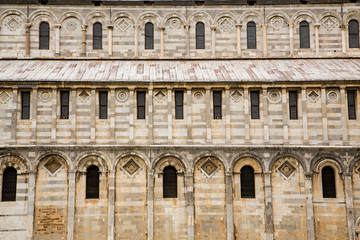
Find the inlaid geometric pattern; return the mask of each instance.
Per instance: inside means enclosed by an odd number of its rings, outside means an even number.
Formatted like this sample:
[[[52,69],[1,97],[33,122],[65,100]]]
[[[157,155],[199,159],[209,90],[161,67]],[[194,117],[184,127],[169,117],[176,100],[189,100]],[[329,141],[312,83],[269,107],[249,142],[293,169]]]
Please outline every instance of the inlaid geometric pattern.
[[[271,20],[271,26],[275,29],[280,29],[284,24],[284,18],[277,16],[278,17],[273,17]]]
[[[312,90],[308,92],[307,97],[312,103],[315,103],[320,97],[320,95],[316,90]]]
[[[116,26],[119,30],[123,32],[127,31],[130,27],[132,25],[130,20],[127,18],[121,18],[116,24]]]
[[[329,104],[330,103],[334,104],[339,102],[339,91],[335,89],[331,89],[333,90],[328,90],[327,94],[327,98]]]
[[[80,92],[79,97],[82,102],[85,102],[89,99],[90,95],[86,90],[84,90]]]
[[[165,95],[164,91],[160,90],[155,93],[155,98],[159,103],[164,102],[164,101],[166,98],[166,93]]]
[[[279,90],[273,89],[269,91],[268,94],[268,100],[272,103],[276,103],[280,102],[281,98],[281,92]]]
[[[19,26],[20,28],[20,20],[14,17],[10,17],[6,22],[5,24],[11,31],[15,31]]]
[[[62,166],[60,163],[53,158],[51,159],[44,165],[47,170],[49,170],[50,173],[53,174]]]
[[[282,173],[287,179],[296,169],[292,164],[287,161],[285,161],[278,169],[279,172]]]
[[[329,31],[331,31],[337,24],[337,19],[335,17],[329,16],[327,17],[325,17],[322,21],[322,25]]]
[[[224,18],[223,18],[219,20],[218,25],[223,31],[227,31],[231,30],[234,24],[233,20],[230,18],[226,18],[228,17]]]
[[[218,166],[210,159],[208,159],[205,163],[201,165],[201,168],[208,177],[211,177],[215,172],[218,168]]]
[[[135,172],[141,167],[132,159],[130,159],[123,167],[124,170],[131,176],[135,174]]]
[[[230,95],[233,101],[236,102],[240,101],[243,96],[242,92],[237,89],[233,91]]]
[[[10,95],[5,91],[0,91],[0,103],[4,104],[5,103],[10,99]]]
[[[39,97],[42,102],[48,102],[51,98],[51,93],[49,91],[45,90],[44,90],[40,92]]]

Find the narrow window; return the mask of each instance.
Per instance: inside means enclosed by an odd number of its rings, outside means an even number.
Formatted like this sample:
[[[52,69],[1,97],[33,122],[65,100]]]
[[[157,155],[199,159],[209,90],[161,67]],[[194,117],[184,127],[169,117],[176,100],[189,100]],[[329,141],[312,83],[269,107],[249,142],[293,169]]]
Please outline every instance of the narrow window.
[[[251,91],[251,119],[260,119],[259,108],[259,91]]]
[[[26,91],[27,92],[21,92],[21,119],[29,119],[30,117],[30,92]]]
[[[99,119],[107,119],[108,100],[108,92],[104,91],[100,91],[102,92],[99,92]]]
[[[196,25],[196,49],[205,49],[205,30],[204,23],[200,22],[199,21]]]
[[[255,198],[255,188],[254,169],[250,166],[245,166],[241,168],[240,178],[241,186],[241,198]]]
[[[222,92],[220,91],[214,91],[213,94],[213,114],[214,119],[221,119],[222,117]]]
[[[69,91],[61,91],[60,93],[61,109],[60,118],[63,119],[69,119]]]
[[[297,119],[298,119],[297,102],[297,91],[289,91],[289,111],[290,119],[294,120]]]
[[[323,198],[336,198],[335,176],[334,169],[328,166],[327,166],[322,169],[322,184],[323,194]]]
[[[93,165],[92,165],[87,168],[86,179],[86,199],[98,199],[99,197],[99,169],[97,166]]]
[[[184,92],[182,91],[175,91],[175,119],[183,119],[183,98]]]
[[[43,22],[40,24],[39,35],[39,49],[49,49],[49,24],[47,22]]]
[[[154,49],[154,27],[152,23],[150,22],[149,22],[145,24],[145,49]]]
[[[137,119],[145,119],[145,91],[138,91],[137,94]]]
[[[175,167],[171,166],[166,166],[163,172],[163,198],[177,198],[177,175]]]
[[[355,106],[356,98],[356,92],[354,90],[351,90],[347,91],[348,108],[348,117],[351,121],[352,120],[356,119],[356,104]]]
[[[349,48],[359,48],[359,26],[358,21],[355,20],[351,20],[349,23],[348,27],[349,31]]]
[[[2,201],[16,201],[16,194],[17,176],[17,172],[15,168],[11,167],[7,167],[4,171],[3,173],[2,192]]]
[[[102,24],[98,22],[93,25],[93,49],[102,49]]]
[[[309,23],[305,21],[302,21],[300,24],[299,30],[300,38],[300,48],[310,48],[310,36],[309,27]]]
[[[251,22],[247,23],[247,49],[256,49],[256,24],[254,22]]]

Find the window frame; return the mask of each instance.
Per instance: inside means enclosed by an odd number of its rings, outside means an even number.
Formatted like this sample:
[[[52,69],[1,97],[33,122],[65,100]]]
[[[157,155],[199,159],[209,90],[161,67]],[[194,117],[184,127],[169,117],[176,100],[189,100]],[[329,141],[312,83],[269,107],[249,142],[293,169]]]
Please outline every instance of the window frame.
[[[296,90],[290,90],[289,92],[288,90],[289,98],[289,119],[292,120],[298,120],[298,91]],[[295,102],[291,101],[294,100],[293,97],[295,97]]]
[[[257,38],[256,33],[257,35],[256,23],[253,21],[249,21],[251,22],[248,22],[246,27],[247,37],[247,49],[257,49]]]
[[[12,202],[16,201],[17,189],[17,174],[18,176],[17,170],[13,167],[6,167],[3,172],[2,175],[2,190],[1,201],[4,202]],[[15,174],[15,179],[14,176],[11,176],[12,178],[8,179],[10,176],[10,175],[7,174]],[[9,184],[10,182],[12,186],[12,188],[7,188]],[[13,182],[10,181],[12,180]]]
[[[60,90],[60,119],[69,119],[70,103],[70,91],[68,90]],[[67,93],[67,106],[64,102],[64,98],[63,98],[65,93]]]
[[[347,90],[346,94],[347,96],[347,103],[348,119],[351,120],[356,120],[356,108],[357,96],[357,92],[358,91],[350,89],[352,90]],[[353,101],[352,102],[350,96],[353,95],[352,98]]]
[[[309,49],[311,48],[310,39],[310,23],[304,20],[299,23],[299,36],[300,48],[303,49]],[[307,36],[305,35],[303,34],[307,34]]]
[[[196,23],[195,27],[196,49],[205,49],[205,24],[202,22],[200,21]]]
[[[108,119],[108,91],[102,90],[104,91],[99,91],[99,119]],[[103,93],[105,97],[106,95],[106,104],[102,103],[102,99]],[[104,115],[101,114],[105,113],[104,114]]]
[[[251,199],[256,198],[255,185],[255,171],[253,167],[249,165],[246,165],[242,167],[240,171],[240,192],[241,198],[249,198]],[[250,172],[245,172],[244,169],[248,169],[252,171],[251,174],[251,179],[247,176],[244,176],[245,174]],[[249,182],[249,181],[252,180],[251,183],[250,185]]]
[[[163,170],[163,198],[177,198],[178,196],[178,189],[177,184],[178,186],[177,172],[176,168],[173,166],[167,165]],[[171,169],[172,172],[166,172]],[[173,177],[173,179],[170,179],[170,177]],[[172,185],[169,185],[169,183],[172,183]],[[171,176],[170,174],[175,174]],[[175,177],[175,181],[174,179]]]
[[[213,119],[216,120],[221,120],[222,118],[222,91],[220,90],[214,90],[213,93]],[[219,101],[217,101],[216,96],[217,94],[219,98]]]
[[[147,22],[145,25],[144,33],[145,43],[144,41],[145,47],[144,45],[145,50],[154,50],[154,24],[151,22]],[[148,26],[152,26],[151,27],[149,30]],[[151,32],[148,32],[149,31]]]
[[[182,90],[175,90],[174,94],[175,100],[175,119],[179,120],[184,119],[184,91]],[[181,96],[181,102],[179,98],[178,100],[178,95]]]
[[[348,26],[348,32],[349,44],[349,48],[360,48],[360,44],[359,29],[359,22],[355,19],[353,19],[349,21]],[[353,23],[356,24],[355,28],[355,32],[352,32],[351,24]]]
[[[31,92],[29,91],[21,91],[21,119],[24,120],[29,120],[30,118],[31,102]],[[24,103],[24,95],[27,94],[28,94],[28,105],[27,107]],[[26,112],[27,110],[27,114]]]
[[[321,171],[322,192],[323,199],[324,198],[335,198],[337,197],[336,190],[336,172],[333,167],[329,166],[324,166]],[[327,180],[324,176],[324,170],[328,170],[326,169],[331,169],[333,176],[329,176],[327,177],[332,177],[332,179],[327,178]]]
[[[137,104],[136,102],[137,110],[137,119],[140,120],[145,120],[146,118],[146,91],[137,91],[136,94]],[[144,104],[140,103],[140,95],[143,94],[144,96],[144,101],[143,99]],[[143,116],[141,115],[143,112]]]
[[[103,49],[102,44],[102,36],[103,38],[102,29],[103,31],[101,22],[97,22],[93,24],[93,50],[101,50]],[[100,32],[96,32],[99,30],[100,30]],[[96,28],[99,26],[99,29]]]
[[[86,172],[86,179],[85,194],[85,198],[88,199],[99,199],[100,197],[100,171],[98,166],[95,165],[91,165],[87,167]],[[91,174],[95,173],[92,177],[89,173],[91,173]],[[92,171],[94,171],[95,172],[90,172],[89,169]],[[96,170],[97,168],[98,172],[96,174]],[[90,178],[95,178],[93,179]]]
[[[42,21],[39,26],[39,50],[49,50],[50,48],[50,24],[48,22],[44,21]],[[46,29],[44,29],[42,27],[43,25],[47,24],[47,33],[42,32]],[[45,39],[46,40],[44,44],[43,39]]]
[[[254,91],[250,91],[250,101],[251,119],[256,120],[260,119],[260,91],[258,90],[252,90]],[[256,94],[257,96],[257,104],[254,104],[253,98],[253,94]]]

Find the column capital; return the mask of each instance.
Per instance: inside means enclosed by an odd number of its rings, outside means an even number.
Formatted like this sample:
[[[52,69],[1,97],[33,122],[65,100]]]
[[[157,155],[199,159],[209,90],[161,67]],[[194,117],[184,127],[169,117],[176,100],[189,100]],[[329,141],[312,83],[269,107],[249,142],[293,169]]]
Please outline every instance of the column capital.
[[[340,27],[339,28],[343,30],[346,30],[348,26],[348,24],[342,24],[338,26]]]
[[[140,25],[139,24],[135,24],[132,26],[136,29],[139,29],[140,27]]]
[[[30,28],[31,27],[31,23],[25,23],[24,26],[25,24],[25,28]]]
[[[231,171],[226,171],[225,173],[226,177],[232,177],[233,176],[233,172]]]
[[[263,29],[264,28],[267,28],[268,25],[266,24],[262,24]]]
[[[317,29],[321,28],[320,27],[320,24],[314,24],[314,28]]]
[[[81,27],[83,32],[84,31],[85,31],[87,27],[86,23],[85,25],[84,23]]]
[[[166,30],[165,29],[165,26],[159,26],[159,30],[162,31]]]
[[[217,25],[210,25],[210,29],[213,31],[215,31],[217,27]]]
[[[107,25],[108,30],[109,29],[113,29],[115,27],[112,25]]]
[[[186,30],[188,30],[190,28],[190,24],[185,24],[183,25]]]
[[[307,179],[311,179],[313,175],[313,172],[311,171],[307,171],[309,172],[305,172],[305,174],[304,174]]]
[[[235,27],[238,28],[242,28],[242,24],[236,24]]]
[[[288,26],[289,28],[293,28],[294,27],[294,23],[290,22],[292,23],[288,23]]]
[[[56,28],[60,28],[59,29],[61,28],[61,24],[54,24],[55,29]]]

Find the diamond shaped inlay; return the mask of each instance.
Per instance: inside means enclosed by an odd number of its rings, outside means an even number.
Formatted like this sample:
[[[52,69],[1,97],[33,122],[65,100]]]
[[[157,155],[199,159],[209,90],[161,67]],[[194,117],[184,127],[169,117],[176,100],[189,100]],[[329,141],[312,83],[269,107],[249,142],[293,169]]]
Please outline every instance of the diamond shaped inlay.
[[[86,102],[89,98],[90,94],[85,90],[83,90],[79,95],[80,100],[84,102]]]
[[[0,102],[4,104],[5,103],[9,100],[10,96],[6,91],[1,91],[0,94]]]
[[[141,167],[132,159],[130,159],[123,167],[124,170],[128,172],[127,173],[131,175],[131,176],[135,174],[134,173]]]
[[[159,102],[163,102],[165,99],[166,95],[163,91],[159,90],[161,91],[156,92],[155,96],[157,101]]]
[[[124,32],[128,30],[128,29],[131,25],[131,21],[130,20],[126,18],[123,18],[119,20],[116,24],[116,25],[118,28],[119,29]]]
[[[57,161],[53,158],[51,159],[44,165],[46,169],[48,169],[52,175],[53,174],[62,166],[58,161]]]
[[[292,164],[287,161],[285,161],[278,169],[279,172],[282,173],[287,179],[296,169]]]
[[[314,90],[310,91],[307,95],[308,99],[313,103],[315,103],[320,97],[320,95],[317,91]]]
[[[230,95],[233,100],[233,101],[237,102],[241,100],[240,99],[244,96],[243,95],[239,90],[234,90]]]
[[[214,162],[209,159],[201,166],[201,168],[205,173],[206,175],[210,177],[212,175],[213,175],[218,168],[218,167]]]
[[[224,31],[228,31],[232,28],[233,24],[233,23],[232,19],[228,18],[222,18],[219,22],[219,24],[220,28]]]
[[[336,18],[332,17],[333,16],[329,16],[325,18],[324,18],[322,22],[323,26],[329,31],[330,31],[337,25],[337,21]]]
[[[5,23],[8,28],[12,31],[15,31],[20,25],[20,21],[14,17],[12,17]]]

